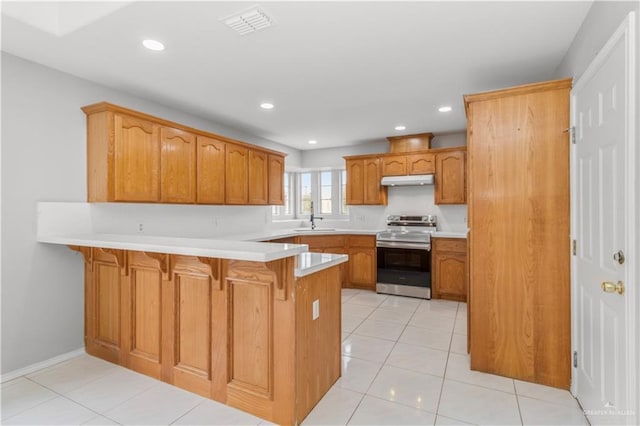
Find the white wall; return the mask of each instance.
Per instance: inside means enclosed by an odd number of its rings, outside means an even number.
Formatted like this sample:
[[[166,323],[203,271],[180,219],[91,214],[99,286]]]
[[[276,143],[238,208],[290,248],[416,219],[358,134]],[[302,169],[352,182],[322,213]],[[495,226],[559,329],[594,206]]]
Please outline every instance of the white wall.
[[[349,210],[353,228],[372,229],[370,228],[380,229],[385,227],[385,220],[388,215],[397,214],[423,215],[428,214],[437,215],[437,230],[444,231],[467,232],[467,205],[434,205],[434,185],[427,186],[393,187],[388,188],[388,206],[350,206]]]
[[[636,165],[640,166],[640,121],[637,117],[640,113],[640,77],[638,60],[640,62],[640,2],[610,2],[596,1],[592,6],[561,63],[556,73],[557,78],[572,77],[577,81],[613,33],[617,29],[629,12],[635,11],[636,39],[636,74],[633,79],[636,85],[635,97],[636,101],[635,109],[636,149]],[[635,321],[636,333],[636,349],[635,358],[636,364],[640,351],[640,291],[636,291],[636,317]],[[636,397],[635,407],[627,407],[636,411],[636,424],[640,417],[638,410],[640,406],[640,377],[635,377]],[[640,215],[636,215],[636,234],[631,237],[635,239],[637,249],[640,241]],[[640,273],[640,250],[636,251],[635,258],[636,271]],[[640,196],[636,195],[636,212],[640,212]]]
[[[289,153],[285,163],[299,166],[301,159],[299,151],[207,121],[197,117],[29,62],[3,52],[2,57],[2,275],[2,359],[1,372],[6,373],[79,348],[83,346],[83,271],[80,256],[64,247],[36,243],[36,201],[86,201],[86,139],[85,114],[79,109],[84,105],[107,101],[191,126]],[[158,216],[170,220],[171,213],[184,210],[186,206],[120,206],[97,207],[98,214],[110,213],[125,226],[141,217],[149,220],[149,231],[158,226]],[[219,207],[196,210],[204,215],[229,213],[250,223],[263,223],[269,212],[267,207]],[[175,231],[183,227],[190,232],[197,232],[187,213],[182,221],[174,221]],[[243,229],[234,229],[236,222],[222,222],[225,231],[240,233]]]

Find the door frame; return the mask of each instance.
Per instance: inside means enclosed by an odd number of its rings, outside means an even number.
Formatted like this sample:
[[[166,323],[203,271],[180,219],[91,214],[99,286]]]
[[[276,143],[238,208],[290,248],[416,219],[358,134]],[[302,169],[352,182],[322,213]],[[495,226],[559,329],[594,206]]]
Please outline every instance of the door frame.
[[[637,101],[636,96],[636,82],[638,78],[636,50],[636,14],[632,10],[625,18],[574,85],[571,92],[571,128],[575,129],[577,122],[574,92],[583,87],[600,68],[617,42],[622,38],[626,38],[626,79],[629,90],[627,106],[626,133],[625,137],[627,153],[625,160],[626,170],[627,199],[625,211],[625,225],[629,236],[627,246],[629,263],[625,275],[626,292],[625,305],[626,335],[627,343],[626,366],[629,378],[627,384],[627,408],[636,414],[627,416],[628,425],[638,424],[640,418],[640,395],[638,379],[637,357],[640,353],[640,338],[637,333],[640,322],[640,292],[638,288],[638,265],[640,265],[640,253],[637,246],[638,234],[636,219],[638,207],[636,178],[640,177],[635,168],[640,166],[640,147],[636,148],[638,120],[636,114]],[[578,216],[577,191],[577,152],[576,145],[572,144],[570,156],[571,240],[576,238]],[[571,256],[571,284],[572,352],[579,348],[578,322],[577,265],[577,256]],[[572,378],[570,391],[575,396],[577,392],[577,369],[572,366]]]

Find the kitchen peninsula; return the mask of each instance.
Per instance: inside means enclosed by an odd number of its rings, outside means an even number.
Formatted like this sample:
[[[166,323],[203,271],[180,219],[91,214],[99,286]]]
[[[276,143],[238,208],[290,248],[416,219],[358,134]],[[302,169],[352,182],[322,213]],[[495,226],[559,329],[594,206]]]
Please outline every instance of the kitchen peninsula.
[[[299,424],[341,375],[340,265],[348,256],[307,252],[307,245],[190,238],[153,237],[139,235],[69,234],[54,237],[38,236],[40,242],[68,245],[83,255],[85,276],[85,346],[87,353],[238,408],[279,424]]]

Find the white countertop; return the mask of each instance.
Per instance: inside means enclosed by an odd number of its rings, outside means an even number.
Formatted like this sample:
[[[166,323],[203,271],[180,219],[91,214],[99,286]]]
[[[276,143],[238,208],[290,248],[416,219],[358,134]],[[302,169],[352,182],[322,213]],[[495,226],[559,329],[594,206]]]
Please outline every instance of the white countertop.
[[[294,274],[297,277],[302,277],[319,271],[348,261],[348,256],[343,254],[318,253],[306,252],[296,256],[296,264]]]
[[[374,235],[380,231],[379,229],[350,229],[330,228],[330,229],[319,227],[314,230],[308,229],[297,231],[293,229],[286,229],[265,231],[243,234],[237,234],[223,237],[226,239],[245,241],[266,241],[275,239],[299,236],[320,235],[342,235],[346,234],[351,235]]]
[[[462,232],[442,231],[438,231],[431,235],[435,238],[439,237],[444,238],[461,238],[466,239],[467,237],[467,233],[466,231]]]
[[[291,244],[269,243],[223,239],[217,239],[166,237],[122,234],[93,234],[72,234],[60,236],[39,236],[37,241],[47,243],[130,250],[174,254],[238,260],[265,262],[298,255],[308,251],[308,246],[304,244]]]

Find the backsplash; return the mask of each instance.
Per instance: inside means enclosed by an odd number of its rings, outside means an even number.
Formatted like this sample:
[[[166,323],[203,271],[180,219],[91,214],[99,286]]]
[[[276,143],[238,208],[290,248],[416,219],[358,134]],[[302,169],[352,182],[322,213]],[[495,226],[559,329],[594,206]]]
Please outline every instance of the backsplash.
[[[89,203],[39,202],[38,207],[38,231],[52,234],[93,232],[115,234],[132,234],[203,238],[222,238],[227,236],[260,232],[266,230],[289,229],[309,226],[308,219],[272,222],[271,206],[220,206],[120,203]],[[463,232],[467,230],[466,217],[466,205],[434,205],[433,186],[419,187],[403,187],[389,188],[388,206],[349,206],[350,220],[325,220],[318,223],[319,227],[366,229],[376,230],[384,228],[387,215],[394,214],[437,215],[438,230]]]
[[[388,215],[398,214],[419,215],[433,214],[437,216],[437,229],[441,231],[466,232],[467,228],[467,205],[434,205],[434,198],[435,187],[431,185],[424,186],[390,187],[388,191],[388,206],[349,206],[352,228],[382,228],[386,226],[385,220]]]

